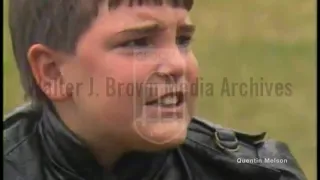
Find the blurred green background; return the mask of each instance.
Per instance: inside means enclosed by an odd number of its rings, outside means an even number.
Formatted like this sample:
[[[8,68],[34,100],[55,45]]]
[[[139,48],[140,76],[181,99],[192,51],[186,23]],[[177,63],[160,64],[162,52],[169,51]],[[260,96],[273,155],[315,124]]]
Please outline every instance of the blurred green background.
[[[278,139],[287,142],[307,176],[309,180],[316,180],[316,87],[315,83],[316,77],[316,12],[316,1],[310,0],[243,0],[239,1],[233,0],[203,0],[196,1],[191,16],[193,21],[197,26],[197,31],[193,46],[196,55],[201,69],[202,84],[214,84],[214,93],[211,97],[203,92],[199,100],[198,115],[223,125],[251,133],[263,131],[269,132],[269,137]],[[7,16],[6,1],[4,1],[4,51],[3,59],[4,77],[4,113],[8,112],[24,100],[11,50],[11,44],[7,26]],[[250,77],[256,82],[261,82],[260,78],[269,85],[273,83],[292,83],[292,96],[277,96],[273,90],[271,96],[265,95],[244,97],[238,94],[234,96],[220,96],[224,76],[230,83],[234,82],[250,84]],[[239,93],[239,89],[234,92]]]

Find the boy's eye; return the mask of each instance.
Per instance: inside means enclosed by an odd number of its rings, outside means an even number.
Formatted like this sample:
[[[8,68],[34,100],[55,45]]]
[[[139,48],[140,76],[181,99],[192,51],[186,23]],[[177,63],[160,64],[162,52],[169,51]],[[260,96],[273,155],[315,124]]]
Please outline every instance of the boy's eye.
[[[118,47],[125,48],[148,48],[152,47],[153,44],[151,43],[149,38],[147,37],[143,37],[141,38],[136,39],[128,41],[127,41],[118,45]],[[180,47],[185,48],[183,47],[188,47],[191,42],[192,38],[191,36],[183,35],[176,37],[176,44]]]
[[[128,41],[119,45],[119,47],[130,48],[142,48],[151,46],[151,44],[148,38],[146,37],[142,37],[144,38],[141,38],[133,40]]]
[[[178,46],[185,47],[189,46],[191,42],[192,38],[191,36],[187,36],[183,35],[185,36],[180,36],[176,38],[176,42]]]

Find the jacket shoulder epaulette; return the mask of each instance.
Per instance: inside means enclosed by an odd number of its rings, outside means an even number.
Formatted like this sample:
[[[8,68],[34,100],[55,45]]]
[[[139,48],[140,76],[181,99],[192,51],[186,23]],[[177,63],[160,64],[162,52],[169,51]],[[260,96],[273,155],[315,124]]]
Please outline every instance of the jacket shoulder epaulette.
[[[203,136],[211,136],[211,141],[215,142],[219,148],[231,151],[235,151],[239,149],[239,146],[259,146],[265,141],[267,132],[263,132],[256,134],[251,134],[242,132],[234,129],[223,127],[222,125],[216,124],[210,121],[196,117],[194,117],[191,122],[189,128],[190,135],[191,134],[196,134],[194,133],[203,134]],[[199,134],[198,137],[202,137]],[[201,138],[197,140],[201,140]]]

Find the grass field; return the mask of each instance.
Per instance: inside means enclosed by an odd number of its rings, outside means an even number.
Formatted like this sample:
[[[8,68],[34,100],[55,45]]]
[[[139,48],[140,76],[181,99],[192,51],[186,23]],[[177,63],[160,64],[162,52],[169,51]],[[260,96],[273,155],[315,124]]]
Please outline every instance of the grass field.
[[[199,100],[198,115],[210,119],[216,123],[252,133],[263,131],[269,131],[269,137],[278,139],[287,142],[307,176],[309,180],[316,180],[316,87],[315,83],[316,65],[316,32],[315,15],[316,2],[311,0],[284,0],[280,1],[272,0],[202,0],[196,1],[192,15],[193,22],[197,25],[197,32],[194,44],[194,50],[199,62],[204,85],[213,84],[213,94],[202,94]],[[12,57],[7,25],[4,24],[4,55],[3,59],[4,69],[4,112],[7,112],[22,102],[22,93],[19,83],[18,75]],[[250,77],[256,82],[262,82],[269,86],[276,83],[285,84],[291,84],[291,96],[277,96],[275,90],[268,94],[266,88],[264,93],[252,97],[239,95],[240,91],[236,89],[234,96],[221,95],[220,92],[223,87],[224,78],[228,79],[230,85],[234,83],[245,83],[250,86]]]

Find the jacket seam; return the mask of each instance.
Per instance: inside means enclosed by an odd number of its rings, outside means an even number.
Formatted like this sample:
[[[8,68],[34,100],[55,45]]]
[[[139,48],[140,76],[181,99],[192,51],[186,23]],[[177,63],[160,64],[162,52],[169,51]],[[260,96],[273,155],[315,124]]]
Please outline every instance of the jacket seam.
[[[25,142],[33,135],[34,135],[34,132],[31,132],[31,133],[27,135],[24,139],[21,140],[17,143],[13,145],[11,145],[13,146],[8,149],[10,150],[8,150],[4,153],[4,157],[5,155],[6,157],[10,155],[12,153],[18,148]]]

